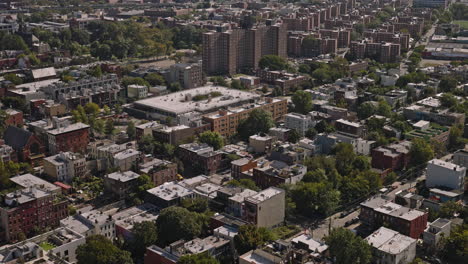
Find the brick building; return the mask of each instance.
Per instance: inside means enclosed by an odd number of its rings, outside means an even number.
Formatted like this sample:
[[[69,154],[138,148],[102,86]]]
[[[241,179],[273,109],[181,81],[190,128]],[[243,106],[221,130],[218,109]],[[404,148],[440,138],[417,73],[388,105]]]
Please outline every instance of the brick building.
[[[225,137],[229,137],[237,132],[237,127],[240,121],[244,119],[248,118],[250,112],[254,110],[259,108],[271,113],[273,120],[278,120],[282,118],[287,112],[287,100],[281,99],[266,98],[266,101],[259,101],[256,103],[248,105],[236,109],[224,110],[219,110],[218,113],[207,115],[203,117],[203,120],[211,125],[211,130],[220,134]]]
[[[291,93],[292,88],[297,88],[309,79],[305,76],[296,74],[292,74],[285,71],[278,71],[258,70],[257,75],[263,83],[264,82],[268,83],[279,87],[284,95]]]
[[[371,163],[373,168],[381,169],[384,170],[389,169],[394,170],[400,170],[406,168],[410,160],[409,151],[412,142],[407,141],[403,141],[398,143],[389,145],[387,146],[383,146],[376,148],[371,151],[372,162]]]
[[[222,153],[218,151],[214,151],[214,149],[206,144],[191,143],[187,144],[179,145],[177,151],[179,159],[183,162],[185,166],[193,169],[193,170],[206,175],[210,175],[217,172],[221,165]]]
[[[206,74],[215,75],[226,74],[233,75],[240,72],[247,72],[256,70],[261,57],[268,55],[277,55],[284,58],[286,57],[287,41],[286,24],[277,24],[271,25],[269,20],[267,25],[246,29],[234,29],[222,32],[207,32],[202,35],[202,46],[203,70]]]
[[[397,61],[401,51],[400,44],[388,43],[377,43],[365,41],[352,41],[350,47],[350,54],[353,59],[357,59],[372,58],[377,60],[382,63],[389,63]]]
[[[140,172],[148,175],[151,179],[155,187],[163,184],[167,182],[178,180],[177,173],[177,164],[167,161],[158,159],[154,159],[148,162],[147,162],[140,165]]]
[[[41,140],[34,134],[24,129],[19,128],[15,126],[9,126],[5,131],[3,137],[5,144],[11,146],[16,153],[18,161],[38,165],[42,160],[45,156],[46,148]]]
[[[36,228],[40,228],[44,229],[50,227],[55,227],[59,226],[59,221],[68,216],[68,201],[58,199],[55,193],[47,191],[38,186],[18,190],[4,195],[3,202],[0,207],[0,225],[4,232],[4,240],[8,242],[17,241],[21,235],[32,236]]]
[[[60,126],[54,129],[47,131],[49,147],[49,151],[53,154],[56,154],[60,152],[65,152],[69,151],[74,152],[85,153],[87,146],[89,142],[89,126],[85,124],[81,123],[76,123],[64,127]]]
[[[392,229],[412,238],[416,239],[419,238],[424,231],[427,225],[428,213],[418,210],[402,206],[394,203],[381,197],[373,197],[361,203],[361,211],[359,217],[364,224],[374,228],[378,228],[384,225],[388,225]]]
[[[24,123],[23,117],[23,113],[14,109],[8,109],[6,110],[5,110],[7,118],[6,119],[4,122],[4,125],[7,126],[13,126],[22,127]]]

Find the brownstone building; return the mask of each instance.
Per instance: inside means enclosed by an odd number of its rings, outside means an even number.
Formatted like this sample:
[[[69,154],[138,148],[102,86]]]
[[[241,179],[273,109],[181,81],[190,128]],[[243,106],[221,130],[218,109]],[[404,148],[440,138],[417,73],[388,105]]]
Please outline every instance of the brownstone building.
[[[179,145],[178,150],[177,149],[179,159],[183,162],[185,167],[189,167],[194,172],[202,173],[206,175],[210,175],[216,173],[220,167],[222,158],[222,153],[218,151],[214,151],[214,149],[206,144],[191,143],[189,144]]]
[[[242,29],[238,28],[221,32],[210,32],[204,33],[202,37],[203,56],[203,69],[206,74],[228,74],[233,75],[240,72],[247,71],[255,71],[258,67],[258,63],[263,56],[268,55],[277,55],[285,58],[287,45],[286,34],[286,24],[282,23],[262,26],[246,29]]]
[[[29,236],[35,235],[34,232],[35,228],[44,229],[50,227],[55,227],[59,226],[59,221],[68,216],[68,202],[65,200],[58,200],[55,194],[44,189],[34,187],[30,187],[12,192],[7,194],[3,197],[3,202],[0,206],[0,226],[4,232],[3,240],[10,242],[17,241],[22,234]]]
[[[151,161],[141,164],[140,168],[140,172],[149,175],[153,183],[156,187],[165,183],[178,180],[177,173],[177,164],[168,161],[156,159],[151,160]]]
[[[49,147],[49,151],[53,154],[56,154],[60,152],[65,152],[69,151],[74,152],[85,153],[87,146],[89,142],[89,126],[85,124],[81,123],[76,123],[64,127],[60,125],[57,128],[47,131]]]

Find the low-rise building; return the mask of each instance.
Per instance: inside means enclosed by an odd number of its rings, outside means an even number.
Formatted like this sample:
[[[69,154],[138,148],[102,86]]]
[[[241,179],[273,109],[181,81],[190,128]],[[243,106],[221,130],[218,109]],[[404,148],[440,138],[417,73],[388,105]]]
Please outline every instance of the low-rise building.
[[[190,89],[194,88],[199,87],[205,84],[205,81],[202,69],[201,63],[191,63],[193,64],[185,63],[180,63],[171,65],[169,69],[163,73],[164,76],[169,84],[178,82],[184,89]]]
[[[56,128],[47,131],[48,140],[49,148],[50,153],[55,154],[68,151],[81,153],[85,153],[87,146],[89,142],[89,130],[90,126],[83,123],[78,122],[73,124],[67,124],[67,125],[58,123]]]
[[[214,149],[208,145],[204,143],[191,143],[189,144],[179,145],[177,152],[178,152],[179,158],[184,164],[186,166],[191,168],[195,171],[207,175],[213,174],[217,172],[221,165],[222,153],[218,151],[214,151]]]
[[[384,170],[389,169],[394,170],[400,170],[406,167],[409,163],[410,158],[409,153],[411,142],[409,141],[401,141],[401,142],[393,144],[383,147],[383,146],[375,148],[371,151],[372,160],[371,164],[373,168]]]
[[[382,227],[370,235],[365,239],[367,243],[371,245],[373,250],[373,254],[375,263],[388,264],[405,264],[409,263],[413,261],[416,255],[416,248],[417,240],[407,236],[401,234],[396,231],[389,229],[385,227]]]
[[[276,226],[280,224],[284,221],[285,215],[285,191],[281,189],[275,187],[271,187],[245,199],[245,213],[243,219],[246,221],[259,227],[271,227]]]
[[[177,172],[177,164],[169,161],[157,159],[152,160],[147,162],[140,165],[140,172],[148,175],[151,179],[154,185],[154,186],[158,186],[168,182],[174,181],[178,179]]]
[[[4,195],[2,204],[0,206],[0,226],[3,231],[3,239],[9,242],[18,240],[23,235],[29,236],[34,234],[34,228],[43,228],[56,227],[59,225],[59,221],[68,216],[68,201],[59,199],[55,192],[51,192],[40,186],[36,186],[18,190]]]
[[[123,172],[116,172],[108,174],[104,178],[104,190],[109,193],[121,199],[126,198],[128,195],[137,184],[137,180],[140,175],[134,172],[130,171]]]
[[[256,185],[263,189],[270,187],[274,187],[283,184],[295,184],[301,181],[303,177],[306,173],[307,169],[304,165],[298,164],[294,164],[290,166],[284,162],[276,160],[258,167],[253,168],[253,180],[255,181]]]
[[[79,246],[85,244],[85,237],[67,228],[60,227],[56,229],[31,238],[20,242],[16,244],[6,246],[0,249],[0,263],[18,263],[27,261],[26,263],[77,263],[76,251]],[[51,248],[44,247],[43,244],[51,245]]]
[[[138,85],[134,84],[132,85],[128,85],[127,90],[127,94],[129,98],[133,98],[140,99],[146,98],[148,95],[148,87],[144,85]]]
[[[85,176],[87,172],[86,161],[85,157],[83,155],[70,152],[62,152],[58,154],[44,158],[43,163],[44,172],[50,177],[57,181],[67,183],[71,183],[74,178],[80,178]]]
[[[159,209],[154,205],[147,203],[135,206],[116,213],[112,217],[115,221],[116,235],[117,237],[121,236],[126,239],[132,239],[134,234],[132,230],[135,224],[147,221],[155,221],[159,215]]]
[[[440,244],[441,240],[445,237],[446,238],[450,236],[451,228],[451,224],[452,224],[450,220],[442,218],[438,218],[433,222],[428,224],[428,226],[424,232],[423,235],[423,241],[425,246],[431,249],[436,249],[440,248]]]
[[[466,168],[452,163],[437,159],[434,159],[428,162],[426,177],[426,187],[430,188],[433,187],[444,187],[456,190],[462,190],[465,188],[465,184]]]
[[[376,228],[384,225],[384,223],[390,228],[410,237],[415,239],[420,237],[427,225],[428,213],[415,209],[411,209],[392,202],[381,197],[373,197],[361,203],[361,210],[359,218],[366,225],[372,228]]]
[[[253,135],[249,137],[249,146],[254,152],[259,153],[263,153],[268,152],[271,150],[273,142],[274,142],[273,138],[267,135],[262,136],[260,135]]]
[[[96,210],[92,210],[84,213],[79,213],[73,216],[70,216],[60,221],[60,226],[65,227],[74,231],[86,237],[94,235],[101,235],[112,241],[112,240],[116,238],[115,220],[108,214],[102,211]]]
[[[122,171],[127,171],[132,169],[132,167],[136,166],[137,162],[140,158],[141,154],[141,152],[131,148],[124,150],[117,153],[112,158],[113,162],[112,164],[113,168],[117,168],[121,170]]]
[[[193,191],[186,188],[180,185],[175,182],[169,182],[151,189],[147,190],[146,200],[150,203],[154,204],[160,208],[164,208],[176,205],[178,205],[183,198],[191,198],[194,196]]]
[[[453,155],[453,163],[459,165],[459,166],[468,168],[468,146],[464,146],[466,147],[463,149],[457,150]]]
[[[304,136],[307,130],[313,127],[314,127],[316,122],[312,119],[312,117],[308,115],[304,115],[296,113],[290,113],[284,116],[285,123],[284,124],[286,128],[296,130],[299,134],[300,136]]]

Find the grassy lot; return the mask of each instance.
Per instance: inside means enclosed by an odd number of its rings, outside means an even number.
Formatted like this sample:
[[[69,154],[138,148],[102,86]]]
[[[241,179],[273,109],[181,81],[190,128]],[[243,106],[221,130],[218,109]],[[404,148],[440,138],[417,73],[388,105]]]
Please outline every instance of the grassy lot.
[[[41,244],[39,245],[43,250],[48,251],[56,247],[52,244],[48,242],[41,242],[43,243],[39,243]]]
[[[461,28],[466,29],[468,29],[468,20],[456,20],[452,22],[455,24],[459,24]]]

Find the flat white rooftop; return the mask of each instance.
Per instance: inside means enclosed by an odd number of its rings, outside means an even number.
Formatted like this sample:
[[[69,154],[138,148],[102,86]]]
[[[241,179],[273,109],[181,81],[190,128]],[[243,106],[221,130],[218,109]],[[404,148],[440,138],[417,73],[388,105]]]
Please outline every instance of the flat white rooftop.
[[[181,114],[193,111],[203,112],[207,112],[253,99],[261,98],[260,96],[254,93],[237,90],[219,86],[205,86],[186,90],[161,96],[149,98],[137,101],[134,104],[148,107],[170,113]],[[212,92],[218,92],[222,94],[220,96],[198,101],[193,101],[192,98],[197,95],[208,95]]]

